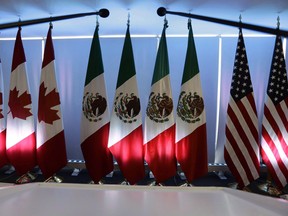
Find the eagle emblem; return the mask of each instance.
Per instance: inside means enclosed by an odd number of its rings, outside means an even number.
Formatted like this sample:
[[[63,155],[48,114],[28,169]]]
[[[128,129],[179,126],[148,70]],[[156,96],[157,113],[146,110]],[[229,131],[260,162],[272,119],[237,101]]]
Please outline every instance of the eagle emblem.
[[[200,121],[200,117],[199,117],[202,113],[204,109],[204,103],[203,98],[199,96],[195,91],[193,95],[191,92],[187,93],[184,91],[183,90],[180,94],[177,109],[177,115],[184,121],[188,123],[194,123],[198,121]]]
[[[105,98],[98,93],[95,93],[95,94],[87,92],[83,97],[82,106],[82,110],[85,117],[90,121],[96,122],[102,120],[102,115],[105,111],[107,108],[107,102]]]
[[[115,99],[114,106],[114,111],[119,119],[125,123],[132,123],[137,121],[137,118],[135,118],[139,115],[140,111],[140,99],[133,93],[127,94],[129,93],[124,94],[123,92],[120,92]]]
[[[165,93],[157,93],[151,92],[149,98],[148,105],[146,111],[146,115],[153,121],[157,123],[161,123],[165,122],[169,120],[168,116],[172,113],[173,109],[173,102],[171,98]]]

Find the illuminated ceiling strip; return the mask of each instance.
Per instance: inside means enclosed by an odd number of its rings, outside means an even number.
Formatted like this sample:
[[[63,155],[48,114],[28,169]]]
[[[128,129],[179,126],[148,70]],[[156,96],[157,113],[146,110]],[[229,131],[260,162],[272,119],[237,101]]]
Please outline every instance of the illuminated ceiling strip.
[[[195,34],[194,37],[223,37],[238,37],[238,34]],[[53,36],[53,39],[90,39],[94,36],[91,35],[89,36]],[[132,37],[130,38],[157,38],[161,36],[162,35],[158,35],[150,34],[152,35],[142,34],[135,34],[130,36]],[[272,37],[276,37],[272,35],[256,34],[244,34],[244,37],[256,37],[263,38]],[[124,33],[123,35],[101,35],[98,37],[103,38],[125,38],[125,37]],[[175,38],[187,37],[187,34],[167,34],[166,37]],[[45,37],[22,37],[23,40],[41,40],[45,39]],[[15,37],[6,37],[8,38],[2,37],[4,38],[0,38],[0,40],[15,40]]]

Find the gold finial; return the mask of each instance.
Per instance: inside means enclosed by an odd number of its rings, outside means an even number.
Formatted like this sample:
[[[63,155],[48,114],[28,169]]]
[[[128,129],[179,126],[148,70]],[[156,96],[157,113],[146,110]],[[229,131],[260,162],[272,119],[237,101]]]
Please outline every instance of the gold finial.
[[[280,17],[278,15],[277,20],[277,27],[279,30],[280,26]]]
[[[127,25],[129,28],[130,24],[130,12],[128,11]]]

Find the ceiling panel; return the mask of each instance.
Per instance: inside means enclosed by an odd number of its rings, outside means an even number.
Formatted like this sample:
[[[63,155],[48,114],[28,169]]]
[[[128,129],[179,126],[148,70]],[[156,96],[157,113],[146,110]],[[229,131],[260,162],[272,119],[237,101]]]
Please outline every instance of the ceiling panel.
[[[0,0],[0,8],[1,20],[0,24],[16,22],[20,19],[24,21],[27,20],[59,16],[78,13],[83,13],[97,11],[102,8],[107,8],[110,12],[109,17],[105,18],[99,17],[100,27],[100,34],[105,35],[122,35],[125,33],[128,16],[130,13],[130,18],[131,34],[157,35],[160,34],[163,26],[163,17],[159,17],[156,12],[159,7],[165,7],[170,11],[190,13],[235,21],[239,21],[239,15],[241,14],[243,22],[272,28],[276,27],[278,15],[280,17],[281,29],[288,30],[288,0],[282,0],[199,0],[108,0],[24,0]],[[96,19],[94,15],[85,17],[53,22],[54,27],[53,36],[92,36],[95,27]],[[195,34],[238,34],[237,28],[199,20],[193,20],[193,28]],[[169,27],[166,34],[187,34],[187,18],[168,14],[166,17],[168,21]],[[24,26],[22,33],[23,37],[45,37],[48,29],[48,23],[44,23],[31,26]],[[0,37],[15,37],[17,28],[15,28],[1,30]],[[249,33],[255,33],[259,34],[259,32],[247,31]]]

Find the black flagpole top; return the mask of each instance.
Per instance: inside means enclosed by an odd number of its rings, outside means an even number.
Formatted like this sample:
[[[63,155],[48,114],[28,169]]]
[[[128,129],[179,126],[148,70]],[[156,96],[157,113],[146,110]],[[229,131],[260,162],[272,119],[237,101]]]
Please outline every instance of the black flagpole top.
[[[100,17],[104,18],[108,17],[110,13],[108,9],[104,8],[102,9],[100,9],[98,13]]]
[[[159,7],[157,10],[157,14],[160,16],[165,16],[166,14],[166,9],[163,7]]]

